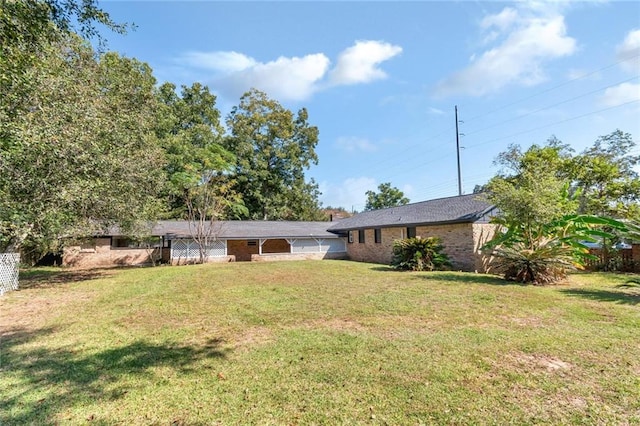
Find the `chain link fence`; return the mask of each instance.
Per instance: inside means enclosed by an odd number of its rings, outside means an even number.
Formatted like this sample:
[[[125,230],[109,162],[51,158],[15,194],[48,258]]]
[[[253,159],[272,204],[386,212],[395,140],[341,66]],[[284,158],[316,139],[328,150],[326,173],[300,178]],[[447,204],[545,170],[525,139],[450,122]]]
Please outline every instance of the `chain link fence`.
[[[17,290],[18,288],[19,263],[20,257],[19,253],[0,253],[0,296],[6,292],[12,290]]]

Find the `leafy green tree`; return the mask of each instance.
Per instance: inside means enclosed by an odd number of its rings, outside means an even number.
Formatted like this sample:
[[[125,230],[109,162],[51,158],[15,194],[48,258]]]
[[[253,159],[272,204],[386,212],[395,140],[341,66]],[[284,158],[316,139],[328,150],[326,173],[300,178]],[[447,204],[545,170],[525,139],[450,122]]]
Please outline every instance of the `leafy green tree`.
[[[609,134],[598,138],[593,145],[578,155],[572,158],[568,168],[574,187],[581,190],[580,209],[581,213],[614,217],[624,219],[640,219],[640,209],[638,205],[640,198],[640,180],[635,168],[640,162],[640,155],[633,155],[632,152],[636,145],[631,134],[617,130]]]
[[[365,193],[367,199],[365,207],[365,211],[375,210],[380,209],[408,204],[410,200],[404,196],[403,192],[397,188],[391,186],[391,183],[387,182],[388,183],[383,183],[378,186],[378,193],[370,190]]]
[[[14,137],[15,125],[14,118],[27,111],[30,106],[28,97],[37,89],[31,82],[30,73],[36,68],[46,68],[44,51],[48,49],[52,43],[60,42],[75,31],[85,37],[103,41],[97,29],[98,24],[120,33],[126,32],[127,25],[118,24],[111,19],[108,13],[98,7],[96,0],[5,0],[0,3],[0,142],[7,144]]]
[[[3,247],[18,247],[38,253],[52,248],[61,236],[83,236],[116,222],[125,229],[138,221],[155,217],[159,208],[158,191],[163,185],[163,156],[152,133],[156,103],[154,92],[155,81],[147,64],[110,53],[96,59],[94,50],[76,37],[71,36],[51,45],[41,53],[47,68],[33,67],[27,73],[34,89],[26,101],[29,108],[13,119],[14,138],[4,140],[0,157],[0,237]]]
[[[55,228],[60,229],[62,224],[69,222],[68,216],[54,207],[40,204],[47,197],[42,195],[47,191],[59,189],[41,179],[63,179],[59,175],[64,169],[66,158],[62,158],[44,175],[35,173],[51,162],[50,156],[63,150],[54,138],[61,135],[48,134],[47,138],[54,141],[50,150],[42,150],[30,137],[39,132],[44,131],[44,127],[28,129],[31,120],[47,114],[46,97],[56,90],[52,88],[57,73],[61,72],[61,60],[70,70],[70,75],[78,76],[77,69],[71,69],[87,58],[84,52],[79,52],[77,46],[70,48],[66,44],[77,44],[77,40],[70,42],[75,31],[85,37],[103,41],[96,28],[99,24],[117,32],[124,32],[127,26],[115,23],[108,14],[98,7],[96,0],[3,0],[0,5],[0,247],[19,247],[26,243],[35,249],[53,241],[46,235]],[[81,85],[84,80],[80,79],[77,86],[69,85],[69,101],[88,92]],[[69,192],[62,192],[57,197],[66,197],[66,204],[77,204]],[[28,196],[30,192],[39,192],[34,188],[39,188],[40,193],[32,199]],[[47,73],[50,77],[43,90],[42,84]],[[39,209],[47,214],[39,216],[32,214]],[[48,132],[57,125],[56,120],[48,126]],[[15,178],[25,179],[21,183],[9,182]],[[20,206],[20,200],[26,200],[27,204]],[[65,49],[66,57],[57,49]],[[29,164],[34,158],[38,163]],[[25,191],[17,192],[22,188],[29,188]],[[74,115],[64,115],[68,119]],[[37,110],[42,104],[44,109]]]
[[[623,218],[637,208],[634,186],[638,183],[633,167],[639,160],[627,154],[633,145],[630,136],[617,131],[607,137],[600,138],[592,148],[577,156],[566,146],[553,137],[545,147],[534,145],[524,153],[515,144],[498,156],[497,163],[503,166],[503,171],[487,184],[489,199],[501,210],[501,216],[494,221],[507,231],[499,235],[488,245],[502,266],[508,279],[541,283],[552,282],[563,277],[566,270],[583,264],[588,252],[587,247],[581,242],[609,241],[603,244],[606,250],[617,233],[621,235],[627,230],[621,223],[607,217]]]
[[[216,97],[210,92],[209,88],[198,83],[182,87],[180,97],[176,92],[176,87],[170,83],[165,83],[159,87],[157,94],[160,103],[157,115],[156,133],[166,156],[167,162],[165,168],[168,184],[165,194],[169,208],[168,217],[180,219],[188,216],[188,199],[193,199],[194,194],[189,194],[189,190],[195,190],[199,185],[212,186],[207,183],[211,180],[221,181],[215,176],[230,173],[235,165],[235,156],[222,146],[223,130],[220,121],[220,114],[216,106]]]
[[[238,106],[234,107],[228,117],[226,123],[231,133],[225,142],[227,149],[236,155],[237,163],[235,168],[236,192],[242,194],[248,213],[248,218],[262,220],[313,220],[321,217],[318,186],[313,180],[305,181],[304,171],[312,164],[317,164],[316,146],[318,142],[318,129],[308,124],[308,112],[303,108],[295,115],[270,98],[264,93],[254,89],[243,95]]]
[[[168,184],[165,196],[170,207],[169,216],[173,218],[182,218],[188,221],[191,236],[199,248],[199,263],[207,262],[210,246],[217,239],[220,219],[239,217],[246,213],[241,197],[234,189],[235,180],[230,174],[235,164],[235,156],[224,148],[222,144],[223,133],[219,111],[216,107],[216,97],[210,93],[209,88],[198,83],[182,87],[180,96],[176,95],[174,84],[166,83],[158,88],[158,97],[160,106],[156,133],[165,152],[167,163],[165,168]]]

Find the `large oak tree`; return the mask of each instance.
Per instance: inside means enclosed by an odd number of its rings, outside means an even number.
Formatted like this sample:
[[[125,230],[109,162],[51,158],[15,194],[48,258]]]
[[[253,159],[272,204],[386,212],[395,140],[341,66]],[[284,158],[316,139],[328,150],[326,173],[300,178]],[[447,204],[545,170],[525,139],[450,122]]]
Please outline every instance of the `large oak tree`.
[[[308,113],[304,108],[294,114],[264,93],[254,89],[243,95],[238,106],[233,108],[227,119],[227,125],[231,133],[225,142],[226,146],[237,157],[237,164],[235,168],[236,190],[242,195],[250,219],[267,220],[314,220],[322,217],[319,207],[318,198],[319,193],[317,184],[313,180],[305,181],[304,171],[312,164],[317,164],[318,159],[315,150],[318,140],[318,129],[308,123]]]

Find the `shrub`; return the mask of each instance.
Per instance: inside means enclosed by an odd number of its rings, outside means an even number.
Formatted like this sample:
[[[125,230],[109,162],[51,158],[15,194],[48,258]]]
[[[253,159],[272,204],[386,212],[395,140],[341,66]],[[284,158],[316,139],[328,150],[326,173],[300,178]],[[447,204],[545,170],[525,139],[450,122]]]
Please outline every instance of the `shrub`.
[[[588,215],[566,215],[559,219],[546,223],[529,226],[515,221],[511,222],[499,217],[494,219],[494,223],[502,225],[506,232],[498,234],[482,248],[495,258],[493,265],[504,274],[504,279],[539,285],[550,284],[564,279],[568,271],[582,269],[587,260],[597,259],[589,251],[584,242],[595,242],[597,238],[611,238],[612,234],[601,229],[606,227],[624,230],[626,226],[616,220]]]
[[[443,247],[439,238],[435,237],[425,238],[418,237],[400,240],[395,240],[393,248],[394,256],[392,262],[392,266],[397,269],[420,271],[444,270],[451,266],[448,256],[442,252]]]
[[[566,278],[567,271],[582,269],[580,262],[576,261],[574,248],[568,246],[549,244],[530,249],[526,248],[521,243],[513,246],[496,248],[492,254],[496,257],[495,264],[498,270],[503,271],[505,280],[542,285],[554,283]]]

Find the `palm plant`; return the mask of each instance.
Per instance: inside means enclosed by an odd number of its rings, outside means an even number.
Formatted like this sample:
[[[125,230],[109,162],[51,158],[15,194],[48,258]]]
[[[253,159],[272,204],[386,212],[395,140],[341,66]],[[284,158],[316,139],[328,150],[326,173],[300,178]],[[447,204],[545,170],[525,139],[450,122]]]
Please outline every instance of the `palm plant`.
[[[427,271],[447,269],[451,265],[447,256],[443,251],[440,238],[434,237],[425,238],[418,237],[394,241],[393,248],[394,257],[391,265],[397,269],[411,270],[416,271]]]
[[[587,215],[566,215],[547,224],[525,225],[498,217],[494,222],[500,225],[506,231],[499,234],[483,247],[495,258],[495,267],[504,273],[505,279],[525,283],[542,285],[556,282],[565,278],[568,271],[579,269],[583,269],[585,261],[593,257],[585,244],[612,237],[611,233],[603,230],[604,227],[623,232],[627,229],[624,224],[613,219]]]

